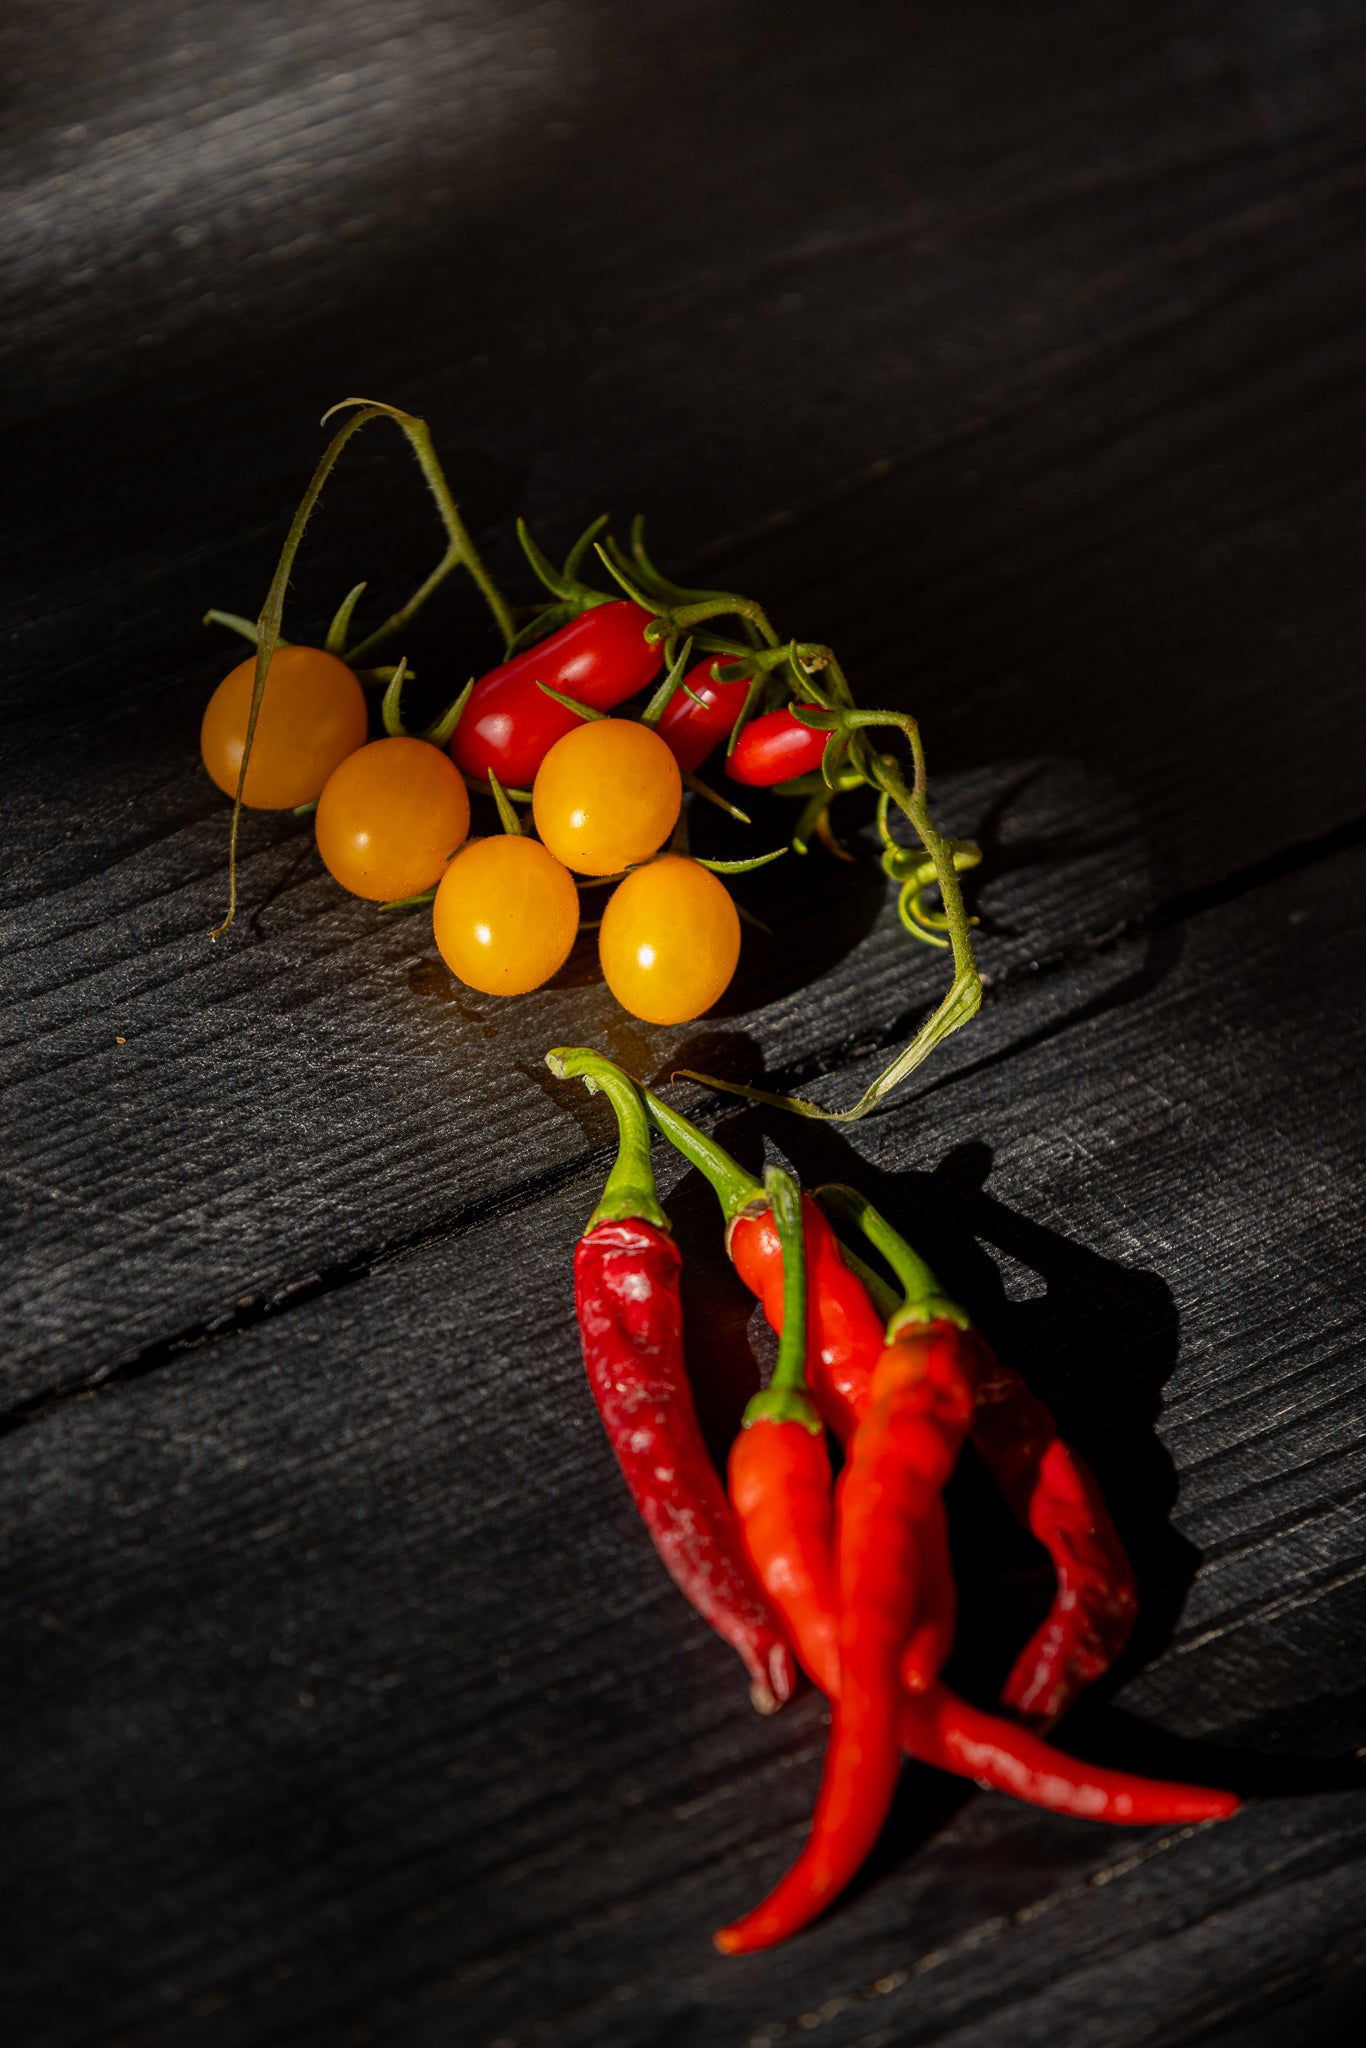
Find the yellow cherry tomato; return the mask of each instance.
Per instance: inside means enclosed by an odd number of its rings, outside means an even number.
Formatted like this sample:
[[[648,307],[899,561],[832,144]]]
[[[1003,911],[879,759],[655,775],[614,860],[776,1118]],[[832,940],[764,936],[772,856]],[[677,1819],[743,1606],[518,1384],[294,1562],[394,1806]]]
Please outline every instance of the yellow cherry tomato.
[[[606,982],[619,1003],[637,1017],[655,1024],[676,1024],[696,1018],[718,1001],[734,975],[740,948],[740,919],[727,889],[709,870],[688,858],[670,855],[634,870],[614,890],[602,919],[599,937],[600,960]]]
[[[558,740],[544,757],[533,784],[533,814],[540,839],[564,865],[586,875],[608,875],[649,857],[667,839],[678,817],[683,792],[679,769],[671,750],[650,727],[626,720],[601,719],[586,722]]]
[[[452,973],[469,987],[494,995],[518,995],[539,987],[559,970],[571,951],[579,926],[579,894],[570,873],[538,842],[524,836],[509,834],[470,842],[451,863],[439,885],[433,907],[434,934],[439,951]]]
[[[252,745],[243,797],[246,807],[270,810],[290,809],[317,798],[333,770],[368,738],[368,714],[363,691],[354,674],[336,657],[315,647],[278,647],[270,664]],[[205,710],[201,727],[201,754],[211,778],[229,797],[236,795],[255,676],[254,655],[235,667],[216,688]]]
[[[370,900],[391,901],[418,894],[438,883],[451,857],[468,836],[471,809],[463,778],[448,755],[423,739],[390,736],[360,747],[333,770],[318,801],[314,828],[321,857],[334,878],[349,892]]]

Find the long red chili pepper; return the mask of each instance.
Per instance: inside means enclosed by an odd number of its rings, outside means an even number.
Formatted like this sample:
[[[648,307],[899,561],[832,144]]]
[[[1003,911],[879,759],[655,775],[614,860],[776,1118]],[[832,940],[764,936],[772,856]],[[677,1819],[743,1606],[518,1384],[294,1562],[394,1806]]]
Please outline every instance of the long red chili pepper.
[[[1047,1616],[1016,1659],[1002,1692],[1003,1702],[1044,1729],[1055,1722],[1081,1690],[1108,1670],[1128,1641],[1138,1611],[1135,1576],[1094,1476],[1079,1455],[1060,1439],[1052,1415],[1013,1370],[1001,1363],[979,1335],[982,1356],[973,1443],[1015,1515],[1047,1547],[1057,1575],[1057,1593]]]
[[[715,1936],[723,1953],[747,1952],[780,1943],[818,1916],[847,1885],[875,1844],[891,1805],[900,1763],[903,1697],[898,1670],[903,1649],[919,1614],[931,1520],[972,1419],[973,1391],[962,1361],[962,1333],[953,1324],[934,1322],[890,1333],[873,1378],[872,1405],[853,1436],[836,1493],[836,1571],[840,1604],[840,1691],[834,1702],[830,1742],[810,1836],[795,1864],[759,1907]]]
[[[1134,1572],[1093,1475],[1080,1456],[1063,1441],[1049,1411],[974,1329],[970,1336],[975,1358],[977,1396],[971,1440],[1016,1516],[1047,1548],[1057,1576],[1057,1590],[1048,1615],[1017,1659],[1002,1694],[1003,1702],[1044,1729],[1057,1720],[1081,1689],[1108,1670],[1129,1639],[1138,1607]],[[833,1185],[821,1190],[821,1199],[861,1228],[892,1266],[909,1295],[943,1303],[938,1283],[919,1255],[856,1190]],[[855,1365],[845,1369],[852,1404],[859,1405]]]
[[[679,1278],[682,1262],[656,1194],[649,1156],[649,1130],[636,1089],[620,1072],[593,1054],[562,1049],[547,1055],[547,1064],[561,1078],[582,1078],[609,1097],[619,1121],[620,1150],[603,1194],[575,1253],[575,1289],[580,1335],[589,1382],[624,1478],[665,1567],[696,1610],[737,1651],[750,1674],[752,1702],[765,1713],[790,1698],[797,1672],[781,1622],[753,1570],[699,1428],[684,1358]]]
[[[663,666],[663,647],[643,637],[653,615],[625,598],[590,607],[561,628],[482,676],[475,684],[448,747],[461,772],[487,782],[490,769],[504,787],[529,787],[550,746],[581,722],[577,714],[538,687],[543,683],[598,711],[608,712],[642,689]]]
[[[1137,1609],[1133,1571],[1092,1474],[1060,1436],[1049,1412],[974,1330],[979,1393],[972,1438],[1016,1515],[1047,1548],[1059,1581],[1049,1614],[1016,1662],[1003,1693],[1003,1701],[1044,1729],[1058,1719],[1084,1685],[1103,1673],[1125,1647]],[[883,1342],[883,1320],[853,1260],[809,1197],[804,1203],[808,1291],[809,1383],[821,1413],[843,1443],[868,1405],[872,1372]],[[760,1184],[719,1146],[658,1098],[644,1090],[647,1111],[658,1128],[713,1185],[727,1217],[727,1245],[739,1276],[760,1299],[772,1327],[782,1330],[782,1256],[773,1217]],[[904,1239],[854,1189],[823,1188],[822,1199],[868,1229],[895,1269],[913,1273],[922,1293],[938,1294],[937,1282]]]
[[[973,1367],[966,1332],[942,1318],[900,1327],[894,1322],[874,1378],[873,1407],[854,1438],[838,1496],[838,1592],[843,1608],[837,1660],[829,1656],[832,1609],[820,1607],[823,1579],[818,1516],[808,1503],[801,1600],[789,1610],[782,1577],[764,1569],[765,1561],[785,1557],[780,1537],[755,1559],[794,1637],[799,1655],[827,1689],[840,1684],[825,1772],[810,1837],[798,1861],[763,1903],[715,1936],[722,1953],[750,1952],[785,1940],[825,1909],[850,1880],[880,1831],[895,1783],[894,1746],[1055,1811],[1124,1824],[1182,1824],[1227,1817],[1240,1805],[1236,1795],[1078,1764],[1020,1728],[970,1707],[938,1682],[934,1661],[925,1691],[893,1705],[896,1652],[908,1612],[924,1615],[917,1635],[938,1635],[932,1657],[945,1647],[943,1609],[925,1614],[925,1592],[948,1578],[947,1564],[934,1562],[934,1516],[942,1517],[941,1492],[966,1431],[974,1402]],[[906,1304],[912,1318],[923,1304]]]
[[[1240,1804],[1232,1793],[1105,1769],[1067,1756],[1015,1724],[970,1706],[934,1678],[952,1645],[957,1606],[941,1501],[925,1523],[926,1565],[921,1584],[921,1616],[901,1657],[901,1682],[920,1696],[902,1702],[902,1747],[926,1763],[958,1773],[1043,1808],[1117,1824],[1178,1824],[1228,1817]],[[731,1490],[750,1554],[809,1675],[828,1696],[837,1689],[839,1670],[829,1462],[822,1436],[806,1430],[746,1430],[731,1453]],[[855,1408],[867,1408],[871,1375],[865,1357],[883,1346],[883,1325],[846,1252],[828,1232],[812,1228],[813,1204],[803,1203],[808,1378],[822,1388],[825,1419],[852,1427]],[[730,1219],[728,1240],[737,1271],[763,1300],[766,1316],[784,1338],[795,1313],[789,1302],[776,1203],[763,1204],[766,1191],[718,1145],[644,1090],[650,1117],[712,1183]],[[922,1300],[949,1309],[927,1269],[919,1261],[904,1270],[919,1283]],[[974,1330],[980,1372],[1003,1371]],[[983,1419],[983,1385],[979,1376],[974,1431]]]

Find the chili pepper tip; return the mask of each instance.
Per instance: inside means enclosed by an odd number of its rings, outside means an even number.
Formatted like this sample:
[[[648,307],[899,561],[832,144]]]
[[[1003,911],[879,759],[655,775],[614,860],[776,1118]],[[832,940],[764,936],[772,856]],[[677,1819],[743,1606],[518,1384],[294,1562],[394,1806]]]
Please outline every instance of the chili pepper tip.
[[[757,1677],[751,1682],[749,1698],[755,1711],[765,1716],[775,1713],[792,1697],[797,1681],[797,1668],[792,1654],[785,1644],[774,1644],[769,1653],[767,1680]]]

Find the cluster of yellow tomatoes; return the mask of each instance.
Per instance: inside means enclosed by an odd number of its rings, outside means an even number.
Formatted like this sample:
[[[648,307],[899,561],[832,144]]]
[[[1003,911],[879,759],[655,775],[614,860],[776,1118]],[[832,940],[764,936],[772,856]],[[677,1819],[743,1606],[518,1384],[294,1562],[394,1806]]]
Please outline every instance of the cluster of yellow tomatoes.
[[[490,995],[520,995],[543,985],[566,963],[581,924],[577,876],[618,879],[600,921],[599,952],[603,976],[621,1006],[648,1022],[672,1025],[698,1016],[717,1001],[734,975],[740,947],[740,919],[727,889],[705,865],[666,847],[679,822],[684,787],[676,756],[651,725],[606,715],[576,725],[551,745],[536,770],[531,794],[532,838],[509,805],[500,806],[506,829],[471,839],[470,790],[445,748],[415,736],[369,738],[369,714],[361,684],[342,660],[318,648],[283,645],[272,655],[241,796],[247,808],[285,810],[316,804],[314,824],[320,858],[341,886],[359,897],[387,904],[432,895],[433,931],[442,958],[461,983]],[[203,715],[200,750],[210,776],[227,795],[237,795],[255,673],[250,657],[218,685]]]

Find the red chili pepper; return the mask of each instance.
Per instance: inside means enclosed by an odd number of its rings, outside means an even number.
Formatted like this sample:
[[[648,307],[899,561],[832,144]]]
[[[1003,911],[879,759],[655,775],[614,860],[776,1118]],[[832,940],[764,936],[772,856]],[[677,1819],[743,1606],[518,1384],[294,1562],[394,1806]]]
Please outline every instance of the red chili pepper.
[[[928,1543],[926,1532],[970,1424],[973,1401],[970,1371],[964,1371],[963,1333],[952,1324],[929,1323],[901,1332],[884,1349],[874,1374],[872,1406],[854,1434],[836,1493],[836,1569],[840,1606],[840,1692],[834,1703],[830,1744],[810,1835],[796,1863],[761,1904],[715,1937],[723,1953],[747,1952],[777,1944],[817,1917],[848,1884],[876,1842],[891,1804],[899,1769],[903,1696],[899,1679],[900,1656],[919,1614]]]
[[[924,1530],[924,1569],[922,1575],[920,1614],[901,1656],[899,1670],[902,1686],[913,1695],[927,1692],[934,1684],[953,1647],[957,1623],[958,1601],[948,1536],[947,1516],[941,1500],[927,1515]]]
[[[662,666],[664,649],[643,637],[653,615],[624,598],[591,608],[477,680],[448,748],[463,773],[486,782],[491,770],[505,787],[529,787],[548,749],[582,720],[537,686],[543,683],[599,711],[610,711],[647,685]]]
[[[971,1440],[1015,1515],[1048,1550],[1058,1581],[1050,1612],[1018,1657],[1001,1695],[1004,1703],[1045,1729],[1057,1720],[1083,1688],[1105,1672],[1125,1647],[1137,1613],[1137,1593],[1134,1572],[1093,1475],[1080,1456],[1061,1439],[1053,1417],[1018,1374],[1001,1362],[978,1330],[971,1330],[978,1393]],[[936,1279],[912,1248],[855,1190],[832,1186],[821,1190],[822,1198],[859,1225],[888,1260],[911,1295],[942,1301]],[[851,1407],[861,1413],[860,1359],[854,1355],[844,1365],[844,1382]]]
[[[1046,1727],[1118,1656],[1131,1630],[1137,1606],[1133,1571],[1094,1479],[1080,1457],[1060,1438],[1052,1416],[974,1330],[978,1392],[972,1438],[1016,1515],[1048,1549],[1059,1583],[1049,1614],[1017,1661],[1002,1696],[1005,1703]],[[883,1343],[883,1321],[865,1284],[814,1202],[803,1201],[807,1272],[808,1378],[821,1415],[844,1443],[869,1404],[872,1370]],[[726,1151],[646,1090],[644,1096],[650,1118],[715,1188],[728,1220],[727,1243],[738,1274],[760,1299],[771,1326],[782,1333],[782,1246],[761,1186]],[[855,1190],[824,1188],[821,1195],[866,1230],[896,1270],[925,1298],[940,1299],[936,1279],[912,1249]],[[926,1645],[912,1644],[903,1676],[912,1683],[927,1683]]]
[[[980,1360],[973,1442],[1013,1512],[1047,1548],[1057,1573],[1057,1592],[1047,1617],[1017,1658],[1002,1693],[1003,1702],[1044,1729],[1057,1720],[1080,1691],[1106,1671],[1125,1647],[1138,1612],[1135,1576],[1094,1477],[1082,1459],[1061,1440],[1052,1416],[1014,1371],[1000,1362],[978,1333]]]
[[[768,787],[820,769],[830,734],[804,726],[787,706],[752,719],[742,731],[725,767],[731,778],[748,786]],[[801,710],[817,711],[822,707],[803,704]]]
[[[746,702],[751,682],[747,676],[733,681],[718,681],[712,673],[718,658],[710,654],[688,671],[657,723],[656,730],[669,747],[683,772],[695,772],[717,745],[727,740]]]
[[[802,1205],[807,1287],[808,1381],[820,1413],[842,1443],[848,1440],[866,1403],[873,1365],[884,1343],[884,1322],[862,1281],[850,1269],[836,1235],[818,1205],[804,1196]],[[641,1091],[648,1114],[659,1130],[709,1182],[720,1200],[727,1223],[726,1247],[739,1277],[760,1300],[771,1327],[781,1337],[784,1325],[784,1265],[777,1226],[763,1186],[719,1145],[646,1089]]]
[[[729,1461],[730,1493],[748,1553],[760,1579],[786,1623],[805,1668],[829,1697],[839,1690],[839,1630],[833,1572],[832,1478],[824,1427],[806,1388],[807,1330],[803,1203],[793,1180],[770,1167],[765,1182],[784,1256],[782,1330],[778,1359],[768,1387],[749,1402]]]
[[[1060,1752],[1024,1728],[972,1707],[939,1683],[924,1695],[904,1702],[902,1733],[906,1748],[922,1760],[1000,1790],[1043,1809],[1118,1825],[1183,1825],[1230,1817],[1242,1803],[1236,1794],[1183,1783],[1157,1780],[1081,1762]]]
[[[769,1712],[792,1695],[796,1667],[780,1621],[757,1578],[700,1432],[684,1359],[679,1279],[682,1262],[655,1192],[646,1119],[635,1087],[613,1067],[590,1053],[559,1049],[546,1062],[562,1078],[583,1078],[609,1096],[618,1117],[621,1140],[618,1159],[575,1255],[575,1287],[580,1335],[589,1382],[624,1478],[667,1571],[700,1615],[737,1651],[751,1676],[751,1700],[761,1712]]]
[[[952,1644],[956,1607],[942,1501],[932,1471],[920,1493],[920,1565],[900,1585],[915,1614],[899,1663],[901,1680],[913,1690],[899,1699],[895,1738],[911,1755],[1047,1809],[1119,1824],[1183,1824],[1226,1817],[1240,1805],[1235,1794],[1108,1770],[1069,1758],[1014,1724],[971,1707],[938,1681],[937,1673]],[[810,1675],[833,1699],[841,1682],[828,1459],[822,1437],[805,1416],[763,1413],[768,1396],[755,1401],[731,1460],[732,1492],[752,1560]],[[762,1214],[753,1210],[764,1191],[726,1152],[646,1091],[641,1091],[652,1119],[716,1188],[727,1214],[732,1255],[752,1261],[751,1282],[776,1327],[804,1326],[812,1381],[836,1363],[844,1406],[867,1405],[866,1370],[859,1356],[872,1304],[836,1245],[824,1268],[836,1306],[823,1309],[813,1272],[804,1315],[784,1273],[782,1230],[772,1201]],[[910,1336],[938,1351],[958,1442],[966,1415],[977,1417],[977,1376],[998,1365],[975,1332],[943,1318],[916,1322],[932,1306],[962,1315],[943,1299],[923,1262],[898,1238],[920,1298],[907,1306]],[[877,1788],[858,1787],[852,1762],[827,1801],[831,1829],[844,1839],[826,1852],[816,1911],[836,1894],[839,1864],[854,1865],[857,1823],[868,1834]],[[761,1909],[717,1938],[723,1950],[763,1946],[790,1930],[764,1932],[766,1911],[782,1917],[781,1885]],[[825,1233],[811,1231],[811,1205],[803,1204],[801,1237],[807,1252],[826,1243]],[[953,1441],[940,1441],[941,1480],[952,1461]],[[849,1190],[845,1192],[879,1226],[883,1220]],[[780,1345],[780,1375],[793,1347]],[[893,1772],[884,1741],[880,1768]],[[786,1222],[789,1243],[795,1238],[795,1215]],[[851,1280],[863,1295],[863,1306],[850,1293]],[[784,1885],[797,1887],[799,1864]]]

